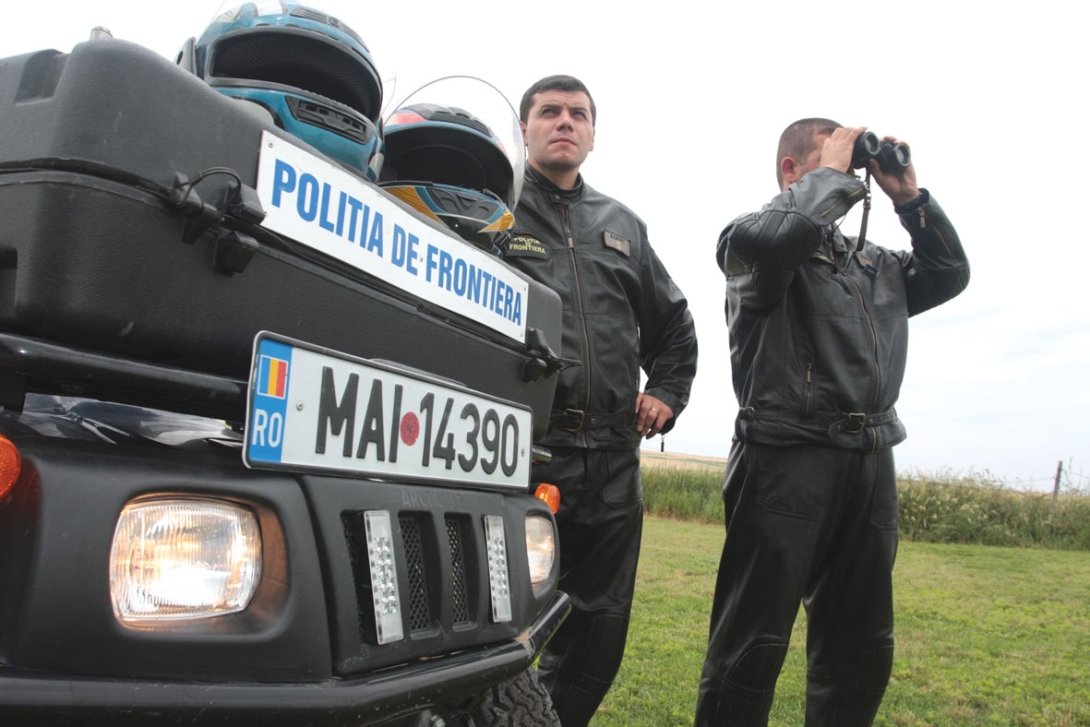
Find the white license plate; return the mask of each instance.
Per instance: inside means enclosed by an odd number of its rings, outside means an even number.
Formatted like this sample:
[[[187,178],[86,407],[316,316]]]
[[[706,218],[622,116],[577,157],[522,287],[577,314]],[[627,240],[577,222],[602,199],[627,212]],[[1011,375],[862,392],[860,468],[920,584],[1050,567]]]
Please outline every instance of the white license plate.
[[[435,483],[526,490],[529,484],[532,416],[530,410],[426,375],[359,358],[263,332],[256,335],[249,391],[243,460],[251,468],[310,470],[377,477],[418,479]]]

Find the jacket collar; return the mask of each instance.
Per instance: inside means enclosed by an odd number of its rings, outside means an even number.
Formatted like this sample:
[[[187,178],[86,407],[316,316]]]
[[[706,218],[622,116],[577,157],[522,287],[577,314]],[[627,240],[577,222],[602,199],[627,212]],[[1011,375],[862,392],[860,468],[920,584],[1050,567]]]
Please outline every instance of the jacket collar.
[[[561,189],[545,176],[528,164],[525,171],[525,178],[528,184],[535,186],[551,198],[557,201],[568,203],[577,201],[584,196],[586,189],[582,175],[578,175],[575,186],[571,189]]]

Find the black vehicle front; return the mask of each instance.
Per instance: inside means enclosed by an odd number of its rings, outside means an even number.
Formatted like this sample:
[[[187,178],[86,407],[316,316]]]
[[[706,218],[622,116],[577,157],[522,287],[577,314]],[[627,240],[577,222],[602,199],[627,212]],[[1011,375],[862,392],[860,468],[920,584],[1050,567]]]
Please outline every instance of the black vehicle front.
[[[567,611],[566,597],[555,593],[554,527],[549,509],[532,495],[364,478],[251,470],[240,462],[241,438],[234,427],[213,419],[81,398],[27,394],[22,410],[0,412],[0,448],[4,462],[0,506],[0,709],[13,723],[58,724],[178,723],[355,724],[417,718],[422,709],[451,721],[472,710],[474,698],[524,671]]]

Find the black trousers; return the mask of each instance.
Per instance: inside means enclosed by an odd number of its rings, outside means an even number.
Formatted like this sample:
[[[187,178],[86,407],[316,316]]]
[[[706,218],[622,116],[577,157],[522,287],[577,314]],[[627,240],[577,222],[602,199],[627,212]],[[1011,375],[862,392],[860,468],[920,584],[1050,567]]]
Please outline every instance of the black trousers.
[[[712,610],[709,644],[700,686],[695,723],[699,727],[767,726],[776,681],[785,658],[792,628],[801,602],[807,611],[807,666],[806,727],[865,727],[871,725],[889,680],[893,654],[892,572],[897,548],[897,499],[895,469],[891,450],[869,453],[817,446],[775,446],[738,442],[733,443],[724,486],[727,534],[721,558]]]
[[[638,450],[608,450],[552,447],[553,459],[549,465],[534,468],[533,480],[554,483],[561,491],[561,505],[556,517],[559,531],[560,563],[559,589],[572,597],[573,610],[544,650],[539,662],[539,678],[549,691],[563,727],[581,727],[587,725],[612,684],[621,663],[625,647],[642,532],[643,502]]]

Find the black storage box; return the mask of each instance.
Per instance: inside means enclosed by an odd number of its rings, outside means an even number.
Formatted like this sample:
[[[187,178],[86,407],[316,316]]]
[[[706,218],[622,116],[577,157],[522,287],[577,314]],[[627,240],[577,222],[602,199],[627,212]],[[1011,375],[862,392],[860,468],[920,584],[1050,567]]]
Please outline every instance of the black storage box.
[[[536,438],[546,426],[556,379],[549,355],[560,355],[561,302],[554,292],[531,280],[524,305],[527,340],[520,341],[338,261],[257,226],[252,204],[222,218],[201,202],[229,196],[239,185],[255,189],[262,131],[309,148],[153,52],[132,43],[112,39],[82,42],[69,55],[50,50],[0,60],[0,330],[143,360],[243,379],[249,375],[254,334],[267,330],[362,357],[387,360],[447,377],[475,389],[532,407]],[[215,168],[217,173],[189,189],[184,184]],[[412,210],[420,224],[451,233]],[[380,191],[392,206],[408,207]]]

